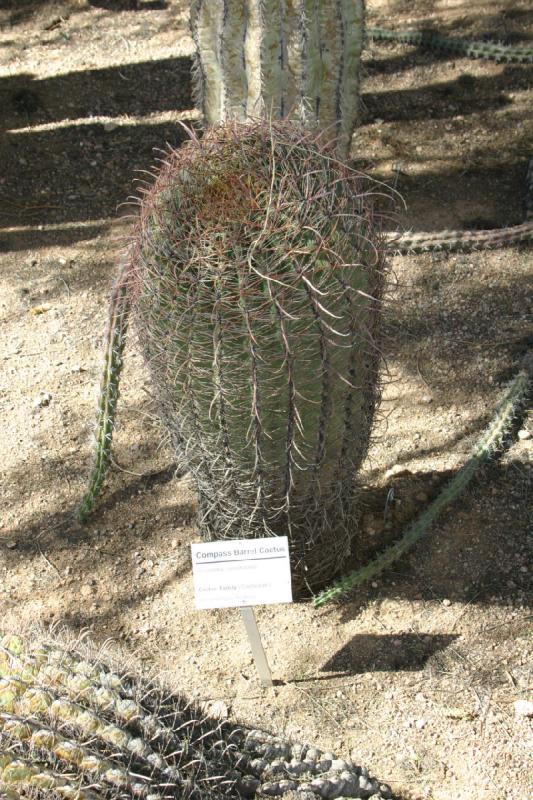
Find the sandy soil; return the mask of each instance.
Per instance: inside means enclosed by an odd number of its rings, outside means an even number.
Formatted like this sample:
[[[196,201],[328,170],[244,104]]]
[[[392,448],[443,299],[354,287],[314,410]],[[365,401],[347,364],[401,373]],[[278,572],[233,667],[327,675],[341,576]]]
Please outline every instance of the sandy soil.
[[[183,139],[178,121],[195,118],[190,89],[191,43],[184,0],[130,3],[107,0],[21,0],[1,4],[0,104],[4,121],[0,136],[0,407],[1,411],[0,626],[13,629],[32,621],[61,622],[75,632],[86,628],[97,642],[115,637],[141,666],[157,671],[166,682],[205,700],[220,700],[231,716],[354,757],[404,797],[443,800],[525,800],[528,795],[527,756],[532,743],[531,720],[514,714],[514,702],[531,692],[531,422],[525,415],[516,423],[521,432],[407,559],[340,604],[317,611],[305,603],[259,608],[257,616],[277,685],[270,691],[259,687],[238,611],[194,611],[188,545],[197,539],[194,492],[186,477],[174,477],[173,458],[157,420],[151,386],[133,340],[128,350],[113,469],[96,513],[83,529],[71,520],[86,481],[108,292],[118,249],[131,224],[123,202],[134,191],[136,170],[151,169],[157,148]],[[364,478],[365,554],[395,537],[463,461],[531,341],[531,248],[525,245],[489,253],[391,257],[394,286],[387,304],[383,403]],[[353,156],[404,194],[408,207],[400,223],[419,230],[499,226],[522,222],[525,172],[533,138],[531,67],[479,62],[375,42],[365,52],[364,123],[354,139]],[[532,41],[533,11],[528,0],[373,1],[368,3],[370,24],[400,27],[432,26],[444,33],[519,43]]]

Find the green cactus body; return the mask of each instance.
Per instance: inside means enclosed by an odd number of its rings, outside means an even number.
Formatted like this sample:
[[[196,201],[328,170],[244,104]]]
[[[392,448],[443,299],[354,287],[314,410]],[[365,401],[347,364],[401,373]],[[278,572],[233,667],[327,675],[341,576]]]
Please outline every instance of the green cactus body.
[[[93,509],[95,500],[102,486],[111,458],[111,445],[115,421],[116,410],[119,394],[119,384],[123,363],[123,356],[129,320],[129,302],[127,282],[127,269],[122,267],[111,295],[109,318],[105,339],[104,365],[97,415],[95,443],[95,458],[89,481],[89,485],[77,511],[78,520],[83,522]]]
[[[355,473],[366,453],[377,392],[378,349],[377,343],[383,276],[382,244],[372,222],[371,184],[335,158],[334,151],[297,125],[282,122],[221,126],[169,155],[151,192],[145,197],[131,263],[132,302],[141,341],[177,451],[196,479],[200,498],[201,530],[206,539],[251,537],[289,534],[296,591],[317,585],[341,568],[356,532]]]
[[[195,79],[197,102],[207,125],[217,125],[232,120],[241,122],[261,118],[295,118],[310,126],[328,130],[330,137],[337,137],[340,152],[346,156],[359,116],[359,67],[364,35],[364,3],[360,0],[338,0],[335,4],[318,0],[193,0],[191,7],[192,32],[196,45]]]
[[[17,800],[38,791],[42,800],[90,800],[120,798],[124,800],[176,800],[281,796],[290,791],[304,800],[342,797],[391,799],[391,789],[372,778],[363,778],[360,766],[298,743],[293,743],[259,730],[206,717],[201,708],[180,695],[171,695],[153,682],[148,685],[137,676],[129,676],[122,682],[123,668],[113,671],[102,660],[94,661],[90,653],[80,654],[72,644],[16,636],[4,638],[0,693],[4,700],[0,716],[0,797]],[[139,732],[136,719],[121,720],[114,705],[96,715],[90,697],[85,694],[73,700],[72,687],[58,679],[52,688],[41,688],[41,677],[57,669],[58,662],[91,677],[94,690],[105,684],[112,675],[116,693],[136,697],[141,717],[154,719],[152,731],[145,727]],[[40,702],[24,704],[32,692],[34,700],[40,695]],[[11,700],[6,701],[5,686],[12,687]],[[156,732],[164,729],[171,732],[165,738]],[[102,733],[115,728],[112,737]]]

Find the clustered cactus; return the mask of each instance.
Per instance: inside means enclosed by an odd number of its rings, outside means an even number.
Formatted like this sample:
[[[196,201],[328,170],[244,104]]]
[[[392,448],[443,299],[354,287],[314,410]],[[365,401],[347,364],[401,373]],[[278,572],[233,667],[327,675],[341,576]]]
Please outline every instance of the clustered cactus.
[[[101,800],[121,797],[125,800],[169,800],[180,798],[260,797],[279,796],[289,793],[302,800],[344,797],[390,799],[390,788],[369,777],[367,770],[310,746],[289,742],[262,731],[213,719],[183,697],[170,695],[153,683],[146,683],[122,668],[111,668],[105,661],[68,643],[44,636],[26,638],[15,634],[0,637],[0,797],[15,800],[38,794],[47,800]]]
[[[192,0],[191,23],[196,47],[195,92],[207,129],[201,140],[191,131],[191,141],[178,151],[169,151],[153,187],[144,193],[139,223],[113,292],[98,417],[95,465],[77,516],[83,521],[91,511],[109,465],[123,351],[131,306],[164,418],[183,468],[191,472],[198,488],[201,534],[207,539],[289,535],[295,593],[312,592],[337,575],[357,546],[357,494],[354,477],[367,451],[378,390],[379,330],[385,248],[404,250],[496,246],[532,238],[532,221],[500,231],[456,232],[385,237],[374,223],[373,186],[344,163],[358,118],[359,64],[364,35],[363,0],[286,0]],[[370,28],[366,34],[456,51],[469,56],[529,61],[529,48],[510,49],[415,32],[399,33]]]
[[[98,419],[96,458],[88,489],[77,514],[81,521],[91,512],[111,457],[111,442],[125,336],[131,307],[163,415],[182,466],[193,474],[198,489],[201,533],[207,539],[289,535],[295,593],[310,592],[339,573],[357,537],[356,471],[366,453],[378,390],[379,323],[384,267],[382,238],[373,219],[373,186],[343,162],[359,115],[359,63],[363,37],[363,1],[341,0],[333,5],[297,0],[281,4],[248,0],[194,0],[191,5],[191,25],[197,48],[195,71],[196,95],[207,129],[201,140],[192,132],[188,145],[168,153],[154,185],[142,199],[140,221],[113,294]]]

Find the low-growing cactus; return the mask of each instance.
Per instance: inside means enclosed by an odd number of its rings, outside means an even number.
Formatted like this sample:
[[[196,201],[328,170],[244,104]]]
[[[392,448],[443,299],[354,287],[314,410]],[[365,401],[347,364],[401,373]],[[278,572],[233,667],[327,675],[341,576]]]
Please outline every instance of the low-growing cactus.
[[[533,47],[529,45],[517,46],[505,45],[494,42],[470,40],[443,35],[434,30],[393,30],[376,27],[367,27],[365,32],[366,38],[381,41],[393,41],[418,46],[423,48],[475,59],[481,59],[509,63],[533,63]]]
[[[121,669],[115,669],[71,644],[7,635],[0,640],[0,796],[12,800],[31,795],[33,789],[46,799],[85,800],[119,797],[125,800],[170,800],[180,798],[261,797],[280,796],[291,792],[293,797],[310,799],[346,797],[363,798],[391,798],[390,788],[369,777],[367,770],[310,746],[287,741],[259,730],[206,717],[201,708],[182,697],[170,695],[153,683],[147,683]]]

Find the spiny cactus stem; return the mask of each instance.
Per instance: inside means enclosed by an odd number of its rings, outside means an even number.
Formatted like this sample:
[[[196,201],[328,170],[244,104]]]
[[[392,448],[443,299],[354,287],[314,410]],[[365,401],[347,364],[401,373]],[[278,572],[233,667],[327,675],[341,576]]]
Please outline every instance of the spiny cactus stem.
[[[450,231],[405,233],[400,235],[396,232],[386,233],[385,237],[387,244],[391,251],[403,254],[422,252],[430,250],[443,250],[447,251],[485,249],[496,248],[533,240],[533,219],[529,218],[524,223],[510,227],[475,231],[448,230]]]
[[[462,56],[476,59],[478,58],[509,63],[533,63],[533,46],[509,46],[488,42],[462,39],[455,37],[448,37],[434,31],[414,30],[397,31],[378,27],[367,27],[365,33],[367,39],[373,39],[379,41],[395,41],[456,54]]]
[[[52,666],[57,667],[72,675],[73,680],[84,680],[92,686],[114,691],[119,699],[125,698],[132,699],[134,695],[130,676],[125,673],[117,674],[111,671],[102,662],[90,663],[72,650],[68,652],[50,644],[42,644],[39,649],[30,647],[27,641],[21,637],[8,635],[0,640],[0,677],[8,674],[10,662],[18,665],[21,676],[28,674],[34,675],[46,663]]]
[[[123,362],[123,356],[128,326],[130,306],[128,283],[129,262],[125,260],[111,294],[108,326],[105,340],[104,365],[101,384],[96,427],[94,464],[89,480],[89,485],[77,511],[76,516],[79,522],[84,522],[94,508],[95,500],[102,486],[111,458],[111,448],[119,390],[119,383]]]
[[[6,785],[16,792],[20,789],[26,795],[26,789],[41,790],[51,790],[58,796],[67,800],[104,800],[105,794],[75,786],[69,778],[47,769],[44,765],[24,759],[0,754],[0,787]]]
[[[70,697],[68,710],[71,717],[77,717],[78,703],[86,702],[104,714],[113,716],[118,724],[109,726],[105,719],[93,714],[91,718],[95,727],[104,731],[102,738],[108,742],[110,737],[117,736],[117,726],[133,723],[149,741],[155,735],[161,740],[166,751],[179,750],[183,744],[175,734],[174,730],[159,720],[155,722],[153,716],[149,715],[139,703],[131,699],[123,700],[117,691],[103,686],[95,680],[91,682],[88,678],[76,675],[67,667],[50,664],[45,657],[41,663],[34,657],[29,656],[24,660],[8,651],[12,667],[18,668],[20,675],[18,694],[23,695],[26,689],[33,687],[44,691],[40,699],[53,701],[54,692],[65,690]],[[0,651],[0,676],[10,676],[9,662],[2,664]],[[11,687],[0,681],[0,691],[4,685],[9,691]],[[127,747],[130,740],[126,740],[122,743]],[[161,761],[161,769],[165,766]]]
[[[116,724],[109,722],[97,714],[70,700],[58,699],[55,693],[15,678],[2,678],[0,682],[0,707],[9,713],[22,717],[30,716],[38,712],[44,714],[52,720],[57,720],[78,730],[87,738],[94,737],[116,749],[122,750],[127,759],[133,753],[144,758],[150,758],[152,765],[161,770],[169,769],[169,765],[161,755],[155,753],[147,742],[141,742]]]
[[[28,653],[23,640],[17,637],[14,646],[17,652],[9,648],[9,637],[5,637],[6,646],[0,649],[0,705],[11,714],[29,712],[30,706],[36,702],[45,709],[49,715],[76,726],[90,738],[91,732],[109,744],[122,747],[124,751],[147,758],[154,766],[168,774],[169,767],[165,759],[171,755],[174,762],[179,753],[194,759],[188,765],[180,764],[180,769],[186,770],[203,759],[197,744],[207,736],[213,736],[213,732],[192,709],[190,717],[186,718],[185,709],[173,710],[171,724],[167,724],[162,716],[149,713],[137,700],[120,698],[120,689],[103,684],[99,671],[93,667],[91,678],[73,671],[76,662],[74,654],[54,649]],[[155,756],[149,746],[139,749],[139,740],[127,734],[121,738],[120,728],[130,724],[142,737],[144,742],[158,739],[161,756]],[[85,703],[99,712],[84,717],[79,708]],[[68,696],[68,703],[55,703],[54,698],[63,691]],[[182,731],[188,727],[187,738],[180,737],[177,731]],[[104,675],[120,680],[114,673],[105,671]],[[31,698],[28,702],[26,695],[29,690]],[[14,671],[17,676],[15,683],[12,677]],[[90,666],[83,660],[80,664]],[[0,731],[3,726],[0,716]],[[110,723],[106,717],[113,717]],[[133,696],[126,688],[127,695]]]
[[[144,797],[152,782],[148,777],[133,775],[130,771],[117,761],[113,761],[102,757],[95,751],[72,739],[67,738],[48,727],[43,727],[42,723],[3,713],[0,717],[0,731],[15,743],[26,743],[36,750],[45,750],[52,753],[57,758],[80,767],[111,785],[129,790],[135,796]],[[156,800],[162,800],[162,796],[156,793],[151,792],[151,796]]]
[[[524,360],[523,367],[512,382],[504,398],[497,407],[495,414],[490,424],[475,446],[468,460],[430,505],[405,532],[403,537],[363,567],[350,573],[337,581],[328,589],[317,595],[312,602],[316,608],[338,598],[374,577],[401,557],[429,531],[430,526],[470,483],[479,468],[502,444],[510,429],[518,409],[522,406],[528,394],[530,382],[533,376],[533,350]]]

